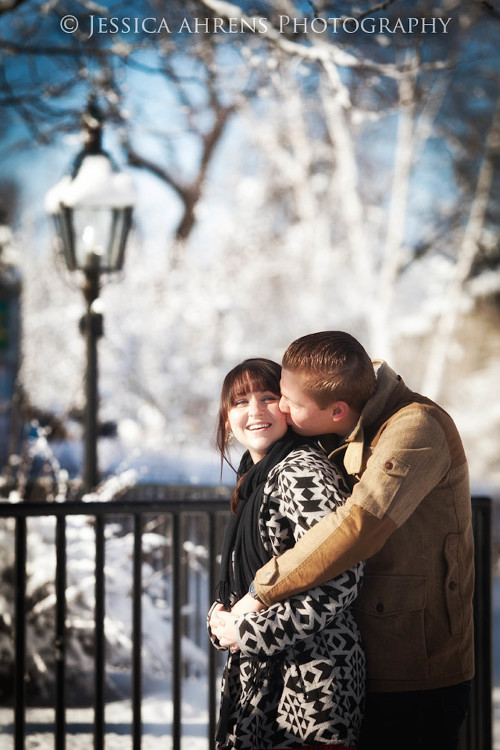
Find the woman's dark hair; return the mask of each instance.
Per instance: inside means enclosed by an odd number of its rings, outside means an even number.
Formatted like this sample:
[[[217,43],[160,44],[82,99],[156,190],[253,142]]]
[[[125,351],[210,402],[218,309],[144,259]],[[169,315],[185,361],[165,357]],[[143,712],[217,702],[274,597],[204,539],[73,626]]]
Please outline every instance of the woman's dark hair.
[[[227,373],[222,386],[216,435],[216,445],[221,457],[221,476],[224,460],[235,470],[231,463],[228,452],[230,431],[228,427],[228,415],[230,410],[241,396],[254,391],[269,391],[279,396],[280,390],[281,366],[274,361],[263,358],[251,358],[243,361]],[[231,507],[234,513],[237,506],[239,482],[231,500]]]

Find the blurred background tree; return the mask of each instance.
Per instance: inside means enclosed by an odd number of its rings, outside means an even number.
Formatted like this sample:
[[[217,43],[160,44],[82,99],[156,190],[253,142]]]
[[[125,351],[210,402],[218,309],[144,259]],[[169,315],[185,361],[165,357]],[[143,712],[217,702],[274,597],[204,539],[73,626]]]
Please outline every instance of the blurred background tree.
[[[75,285],[52,252],[43,209],[43,193],[58,179],[73,154],[80,115],[90,94],[95,94],[105,114],[108,149],[135,172],[140,194],[135,233],[122,280],[105,286],[106,334],[102,342],[102,417],[117,421],[123,445],[209,445],[222,375],[238,360],[257,353],[279,359],[289,341],[312,330],[342,328],[359,337],[373,356],[387,358],[412,387],[440,400],[455,416],[464,435],[475,479],[499,482],[495,439],[500,433],[500,415],[492,405],[500,368],[498,243],[500,15],[488,2],[369,0],[356,6],[340,2],[221,2],[217,0],[106,2],[97,8],[92,2],[3,2],[0,18],[0,164],[21,191],[14,225],[22,250],[24,281],[24,333],[22,381],[33,405],[67,415],[81,408],[82,343],[75,333],[81,306]],[[62,31],[70,13],[73,33]],[[421,21],[409,34],[409,18]]]

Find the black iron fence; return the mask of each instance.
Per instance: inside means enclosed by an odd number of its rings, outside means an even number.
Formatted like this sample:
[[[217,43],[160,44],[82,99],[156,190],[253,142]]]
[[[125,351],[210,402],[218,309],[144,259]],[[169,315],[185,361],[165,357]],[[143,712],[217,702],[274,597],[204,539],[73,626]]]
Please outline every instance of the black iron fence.
[[[27,566],[27,521],[32,518],[55,517],[54,634],[54,747],[63,750],[66,745],[67,719],[66,631],[67,549],[66,529],[68,516],[86,516],[93,525],[95,538],[93,637],[93,733],[95,750],[104,748],[106,728],[105,719],[106,690],[105,601],[106,525],[113,520],[133,536],[132,553],[131,600],[132,642],[130,662],[132,710],[130,729],[133,750],[140,750],[142,742],[143,663],[142,640],[144,623],[142,610],[144,539],[153,517],[166,525],[159,530],[170,538],[167,580],[171,631],[171,696],[173,708],[171,731],[171,750],[180,750],[182,730],[181,720],[183,665],[181,641],[191,626],[191,636],[202,633],[203,647],[207,650],[208,716],[206,731],[208,748],[212,746],[210,738],[214,736],[219,685],[219,656],[215,649],[209,647],[204,632],[205,605],[211,601],[216,581],[218,553],[227,516],[228,500],[213,488],[204,489],[163,487],[140,489],[126,499],[111,502],[25,503],[0,503],[0,518],[12,519],[15,542],[15,572],[14,633],[13,740],[15,750],[24,750],[26,738]],[[491,501],[487,498],[472,498],[476,557],[475,625],[476,675],[473,685],[471,709],[461,742],[461,750],[492,750],[492,710]],[[195,582],[196,592],[192,590],[194,576],[186,574],[187,557],[186,543],[192,544],[193,519],[198,519],[198,545],[205,550],[204,593],[200,596],[200,578]],[[192,598],[199,602],[189,627],[183,614],[183,605]]]
[[[462,733],[460,750],[491,750],[493,745],[492,706],[492,665],[493,661],[492,610],[492,500],[486,497],[472,497],[472,519],[474,532],[475,552],[474,634],[475,656],[475,676],[472,687],[470,712]]]

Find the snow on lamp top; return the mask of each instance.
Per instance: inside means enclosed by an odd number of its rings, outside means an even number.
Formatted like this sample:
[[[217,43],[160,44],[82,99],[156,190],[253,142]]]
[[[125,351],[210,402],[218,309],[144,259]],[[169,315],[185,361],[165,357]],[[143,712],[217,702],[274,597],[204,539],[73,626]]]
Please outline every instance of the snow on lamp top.
[[[46,194],[45,207],[48,213],[52,215],[63,253],[69,270],[83,270],[88,273],[110,272],[122,269],[126,241],[132,223],[132,209],[135,202],[135,193],[130,176],[115,169],[111,159],[102,148],[102,136],[103,118],[94,96],[90,96],[87,109],[82,116],[84,148],[76,157],[71,175],[63,178]]]
[[[109,272],[120,270],[123,266],[125,245],[131,224],[132,208],[135,201],[135,193],[130,175],[115,170],[109,156],[101,150],[89,153],[86,149],[77,156],[73,176],[65,176],[46,195],[45,206],[48,213],[52,215],[67,265],[70,270]]]
[[[108,156],[103,153],[85,155],[75,177],[65,176],[47,193],[45,200],[45,207],[48,213],[55,214],[61,210],[61,205],[70,208],[120,208],[131,207],[135,202],[135,193],[131,177],[126,173],[114,171],[113,166]]]

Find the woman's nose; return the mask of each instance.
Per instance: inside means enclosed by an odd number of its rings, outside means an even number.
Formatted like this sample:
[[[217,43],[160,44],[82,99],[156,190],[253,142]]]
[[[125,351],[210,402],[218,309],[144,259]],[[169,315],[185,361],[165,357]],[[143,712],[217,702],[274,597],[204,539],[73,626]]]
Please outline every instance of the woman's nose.
[[[263,408],[262,404],[259,400],[255,398],[251,398],[249,404],[249,411],[251,415],[255,415],[261,413]]]

